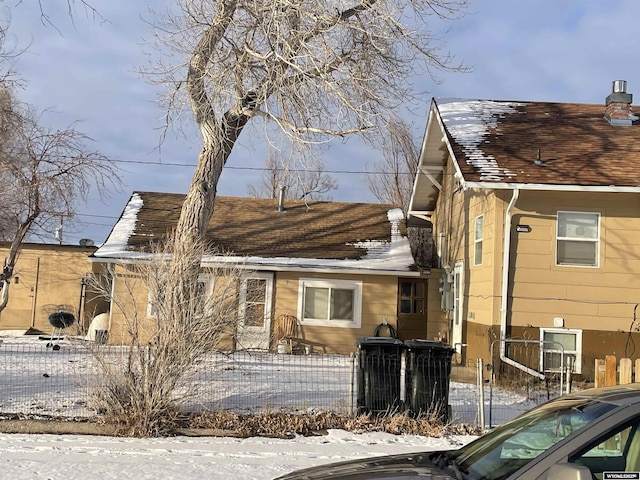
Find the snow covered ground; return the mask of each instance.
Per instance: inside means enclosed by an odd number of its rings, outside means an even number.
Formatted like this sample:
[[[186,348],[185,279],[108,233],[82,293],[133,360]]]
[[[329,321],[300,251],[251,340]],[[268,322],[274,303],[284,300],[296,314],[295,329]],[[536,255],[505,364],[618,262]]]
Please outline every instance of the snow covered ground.
[[[327,436],[300,437],[290,440],[259,438],[240,439],[236,438],[186,437],[139,439],[69,435],[26,435],[20,434],[0,435],[0,478],[15,480],[65,480],[110,479],[197,480],[201,479],[256,480],[269,480],[295,469],[354,458],[460,447],[475,437],[467,436],[444,438],[433,438],[413,436],[397,436],[381,433],[354,434],[340,430],[331,430]]]
[[[42,435],[0,434],[0,479],[22,480],[149,479],[195,480],[206,479],[269,480],[287,472],[310,466],[366,456],[456,448],[473,439],[469,436],[438,438],[377,433],[356,434],[340,430],[330,430],[327,436],[297,437],[295,439],[185,437],[138,439],[72,435]],[[94,378],[96,373],[89,365],[86,354],[63,342],[61,350],[54,352],[36,338],[3,338],[0,347],[0,412],[15,412],[60,415],[85,415],[89,412],[82,386],[88,378]],[[216,392],[235,398],[262,397],[274,401],[273,393],[298,388],[292,383],[273,385],[278,377],[282,381],[285,370],[294,371],[296,379],[316,376],[325,368],[337,385],[325,384],[327,395],[349,380],[349,366],[342,367],[337,360],[327,357],[327,363],[311,372],[304,372],[305,356],[285,356],[266,361],[249,362],[243,357],[241,369],[238,362],[221,368],[224,375],[241,374],[244,382],[227,378],[215,387]],[[534,406],[529,399],[495,389],[492,404],[500,407],[494,425]],[[451,382],[450,401],[454,412],[467,412],[474,419],[477,402],[477,387],[473,384]],[[315,399],[302,393],[303,403],[308,404]],[[234,390],[224,394],[223,385],[233,385]],[[251,391],[244,392],[241,385],[250,385]],[[299,362],[291,367],[285,367],[287,362]],[[212,366],[203,366],[202,371],[209,372]],[[268,371],[274,366],[278,374]]]

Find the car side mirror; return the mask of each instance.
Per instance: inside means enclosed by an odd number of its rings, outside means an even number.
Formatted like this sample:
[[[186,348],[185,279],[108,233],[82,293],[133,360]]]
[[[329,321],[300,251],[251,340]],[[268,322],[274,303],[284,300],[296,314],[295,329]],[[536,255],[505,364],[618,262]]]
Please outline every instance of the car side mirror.
[[[568,463],[564,464],[556,464],[549,468],[547,476],[547,480],[592,480],[593,478],[590,470],[585,466],[572,463]]]

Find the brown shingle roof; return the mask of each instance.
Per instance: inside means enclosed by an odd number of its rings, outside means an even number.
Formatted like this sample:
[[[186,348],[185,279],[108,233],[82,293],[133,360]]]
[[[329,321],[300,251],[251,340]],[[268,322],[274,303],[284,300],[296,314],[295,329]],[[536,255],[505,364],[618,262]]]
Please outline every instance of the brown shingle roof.
[[[207,233],[207,239],[222,250],[232,252],[240,256],[315,258],[324,259],[360,259],[367,251],[347,244],[369,240],[391,241],[391,224],[386,213],[395,206],[379,204],[332,202],[304,202],[287,200],[285,204],[286,212],[277,212],[277,200],[217,196],[215,208]],[[150,240],[162,238],[176,226],[185,195],[164,193],[136,192],[142,199],[143,205],[138,213],[135,230],[129,238],[128,244],[136,249],[143,249],[149,245]],[[402,233],[405,225],[400,225]]]
[[[594,186],[616,186],[633,187],[640,186],[640,123],[629,126],[612,126],[604,117],[605,105],[531,102],[471,101],[465,100],[445,101],[436,100],[449,140],[465,181],[470,182]],[[479,121],[484,121],[486,126],[485,134],[470,140],[476,143],[475,150],[469,147],[469,129],[465,130],[465,120],[461,114],[465,102]],[[482,163],[483,159],[493,164],[488,166],[498,173],[494,175],[487,174],[487,165]],[[544,166],[536,165],[538,150]],[[457,114],[452,114],[454,102],[459,102]],[[640,108],[631,107],[633,111],[640,114]],[[467,119],[466,127],[471,128],[471,120]]]

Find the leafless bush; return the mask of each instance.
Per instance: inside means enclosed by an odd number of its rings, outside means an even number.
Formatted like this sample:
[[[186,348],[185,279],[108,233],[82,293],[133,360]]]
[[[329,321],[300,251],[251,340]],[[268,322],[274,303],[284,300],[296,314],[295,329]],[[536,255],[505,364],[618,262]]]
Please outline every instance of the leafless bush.
[[[123,432],[135,436],[157,435],[170,430],[176,424],[182,403],[195,393],[188,377],[189,371],[203,354],[232,340],[238,313],[238,299],[241,270],[230,263],[204,269],[196,281],[186,284],[184,279],[176,282],[175,269],[192,265],[212,253],[202,242],[183,249],[184,256],[173,258],[170,246],[174,244],[171,238],[162,248],[155,248],[146,258],[130,265],[117,267],[113,272],[112,323],[109,334],[111,343],[123,343],[122,355],[114,357],[107,352],[114,350],[95,346],[93,352],[103,373],[103,383],[95,392],[94,397],[100,412],[104,414],[105,421],[118,424]],[[175,288],[183,290],[182,294],[176,294]],[[95,289],[105,288],[96,284]]]

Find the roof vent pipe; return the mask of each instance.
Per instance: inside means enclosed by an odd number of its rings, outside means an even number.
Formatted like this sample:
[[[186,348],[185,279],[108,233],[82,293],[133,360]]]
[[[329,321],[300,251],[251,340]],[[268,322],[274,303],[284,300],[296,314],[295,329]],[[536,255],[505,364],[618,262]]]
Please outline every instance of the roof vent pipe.
[[[627,83],[627,81],[623,80],[615,80],[617,81],[613,81],[613,85],[612,92],[615,93],[626,93]]]
[[[278,201],[278,206],[277,211],[280,212],[285,212],[284,203],[286,186],[282,185],[284,186],[280,186],[279,196]]]

